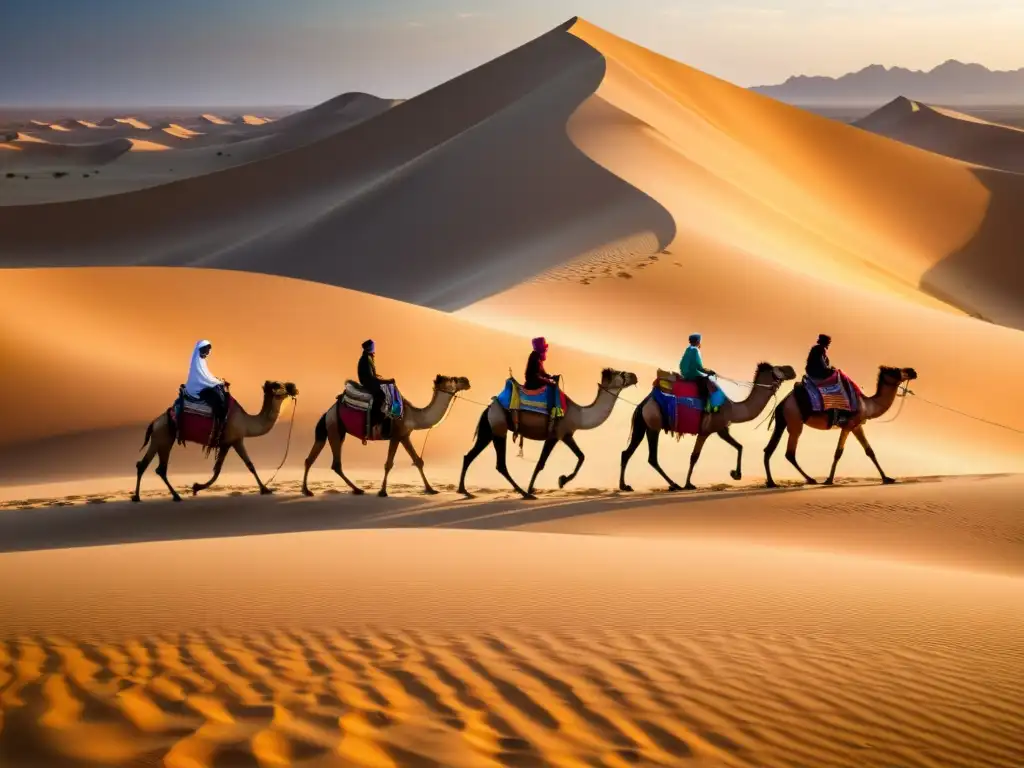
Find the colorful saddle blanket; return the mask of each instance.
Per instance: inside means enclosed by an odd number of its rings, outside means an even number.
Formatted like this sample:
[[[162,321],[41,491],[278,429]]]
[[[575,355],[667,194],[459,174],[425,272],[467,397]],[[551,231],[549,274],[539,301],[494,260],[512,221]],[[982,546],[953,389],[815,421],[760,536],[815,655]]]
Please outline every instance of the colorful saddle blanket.
[[[697,383],[679,378],[659,375],[653,386],[652,394],[662,413],[662,419],[667,431],[679,434],[698,434],[704,414],[704,402],[700,397]],[[720,389],[715,389],[710,396],[713,408],[719,408],[729,400]]]
[[[371,410],[373,402],[373,395],[354,380],[346,381],[344,392],[338,398],[342,404],[354,410],[367,413]],[[383,407],[383,415],[387,418],[401,419],[404,414],[404,401],[397,387],[392,384],[385,384],[383,388],[385,396]]]
[[[855,413],[859,408],[859,400],[862,394],[858,386],[840,370],[836,370],[828,379],[817,381],[805,375],[803,379],[804,389],[807,395],[810,411],[819,413],[823,412],[836,411],[847,413]]]
[[[508,378],[506,382],[504,389],[496,398],[499,404],[508,411],[524,411],[548,415],[548,389],[555,385],[550,385],[534,390],[527,390],[513,378]],[[556,387],[555,408],[550,415],[556,418],[564,416],[567,403],[567,399],[564,393]]]
[[[196,443],[203,446],[208,453],[219,441],[219,435],[214,433],[216,426],[211,406],[205,402],[188,396],[182,386],[179,390],[179,396],[168,410],[168,416],[174,425],[178,444],[183,445],[187,442]],[[228,393],[226,397],[228,418],[236,405],[236,400]]]

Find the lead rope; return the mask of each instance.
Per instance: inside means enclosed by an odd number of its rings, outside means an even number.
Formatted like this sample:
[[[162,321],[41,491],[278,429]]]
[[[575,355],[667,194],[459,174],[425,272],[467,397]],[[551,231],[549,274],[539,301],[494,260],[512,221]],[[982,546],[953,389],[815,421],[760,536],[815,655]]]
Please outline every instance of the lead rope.
[[[265,485],[268,487],[273,483],[276,476],[286,461],[290,447],[290,444],[297,406],[297,397],[293,397],[293,410],[291,416],[290,424],[286,444],[286,449],[283,457],[278,467],[274,472],[270,479]]]

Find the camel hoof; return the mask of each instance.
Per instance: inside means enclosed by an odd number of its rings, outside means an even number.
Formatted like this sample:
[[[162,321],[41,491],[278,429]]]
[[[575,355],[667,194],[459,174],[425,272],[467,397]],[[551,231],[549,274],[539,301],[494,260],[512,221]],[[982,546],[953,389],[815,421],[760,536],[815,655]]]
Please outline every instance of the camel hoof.
[[[267,487],[264,487],[260,489],[260,494],[263,495],[270,495],[274,493],[273,489],[271,489]]]
[[[766,485],[766,488],[770,489],[774,489],[778,488],[778,484],[773,481],[767,481],[765,485]]]
[[[824,481],[823,485],[827,486],[831,486],[834,485],[834,480],[830,478]]]
[[[137,494],[135,494],[131,496],[131,501],[135,503],[139,503],[141,500],[140,496]]]
[[[684,490],[688,491],[697,490],[696,486],[691,483],[688,483],[684,488]]]
[[[884,477],[882,481],[883,485],[889,485],[896,484],[897,480],[893,478],[888,477]]]
[[[352,494],[355,495],[362,495],[366,492],[362,489],[357,487],[353,488],[352,489]]]
[[[432,488],[428,488],[423,492],[427,495],[433,496],[434,495],[438,495],[439,493],[440,492]]]
[[[537,499],[537,497],[532,493],[526,493],[524,494],[523,495],[523,500],[532,501]]]
[[[671,492],[678,492],[683,490],[682,486],[680,486],[677,484],[673,483],[668,487],[668,491]]]
[[[302,492],[304,496],[310,497],[314,496],[313,492],[311,491],[307,488],[302,488]]]
[[[387,498],[388,494],[386,490],[382,489],[377,493],[378,497],[383,498]]]
[[[172,495],[172,501],[175,502],[181,502],[182,500],[181,496],[177,494],[176,493],[173,497]]]
[[[817,485],[819,484],[817,480],[813,478],[810,478],[806,480],[806,485]]]
[[[737,471],[731,471],[730,474],[731,478],[735,481],[740,481],[742,478],[742,473]]]
[[[569,476],[559,476],[558,480],[558,484],[560,489],[564,487],[569,481]]]
[[[622,484],[621,483],[619,488],[620,492],[627,492],[631,493],[634,491],[633,487],[628,485]]]
[[[457,491],[466,499],[472,499],[476,498],[475,495],[465,490],[459,490],[461,491]]]
[[[200,484],[196,483],[194,483],[191,490],[193,496],[197,495],[201,488]]]

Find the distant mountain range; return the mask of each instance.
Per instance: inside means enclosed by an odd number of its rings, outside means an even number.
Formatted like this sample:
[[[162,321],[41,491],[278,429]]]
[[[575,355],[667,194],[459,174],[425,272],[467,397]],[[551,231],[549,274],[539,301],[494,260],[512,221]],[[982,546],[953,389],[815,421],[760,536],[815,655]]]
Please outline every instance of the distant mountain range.
[[[1024,68],[1011,71],[993,71],[980,64],[967,64],[954,60],[949,60],[927,72],[899,67],[887,68],[881,65],[872,65],[837,78],[821,76],[793,76],[781,84],[755,87],[751,90],[791,103],[806,105],[880,105],[902,95],[927,102],[960,105],[1024,105]]]

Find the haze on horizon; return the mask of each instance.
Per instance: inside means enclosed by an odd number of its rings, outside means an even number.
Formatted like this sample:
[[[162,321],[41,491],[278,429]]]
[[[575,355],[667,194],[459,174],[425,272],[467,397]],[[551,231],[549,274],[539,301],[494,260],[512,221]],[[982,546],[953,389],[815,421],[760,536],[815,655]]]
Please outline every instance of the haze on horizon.
[[[315,103],[346,91],[363,91],[394,98],[408,98],[501,54],[578,15],[649,48],[745,87],[777,83],[794,74],[841,75],[873,63],[927,70],[951,58],[999,69],[1024,67],[1019,41],[1024,38],[1024,5],[1016,0],[903,0],[896,5],[882,0],[720,0],[712,4],[696,0],[634,0],[627,7],[616,0],[519,0],[512,4],[489,0],[288,0],[221,0],[214,4],[193,0],[165,3],[96,0],[88,4],[64,0],[7,0],[0,40],[9,76],[0,90],[0,104],[7,106],[66,106],[302,105]]]

